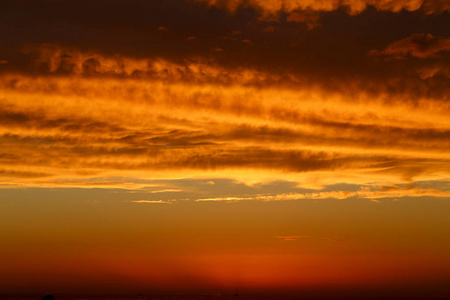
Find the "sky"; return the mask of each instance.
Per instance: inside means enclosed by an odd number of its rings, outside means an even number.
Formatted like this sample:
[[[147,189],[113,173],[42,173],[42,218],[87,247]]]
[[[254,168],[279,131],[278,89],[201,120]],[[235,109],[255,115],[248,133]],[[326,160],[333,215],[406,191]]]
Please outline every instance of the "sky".
[[[216,294],[270,295],[357,296],[450,296],[450,2],[443,0],[289,0],[1,0],[0,9],[0,291],[11,293],[77,293]]]

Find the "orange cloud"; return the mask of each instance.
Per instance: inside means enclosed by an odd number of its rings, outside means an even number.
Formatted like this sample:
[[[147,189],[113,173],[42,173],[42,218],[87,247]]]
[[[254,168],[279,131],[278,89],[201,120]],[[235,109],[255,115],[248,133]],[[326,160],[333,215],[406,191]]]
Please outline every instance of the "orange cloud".
[[[286,241],[294,241],[300,238],[310,238],[310,236],[300,236],[296,235],[298,236],[275,236],[275,238],[280,239],[282,239]]]
[[[0,151],[0,165],[5,183],[13,184],[59,186],[93,186],[81,183],[82,179],[97,176],[113,177],[125,172],[131,177],[146,178],[151,170],[152,176],[178,178],[181,171],[186,176],[236,176],[251,180],[295,178],[307,185],[319,186],[344,181],[361,184],[382,179],[388,184],[420,179],[428,180],[448,177],[450,150],[448,118],[449,105],[440,98],[421,98],[412,102],[408,93],[394,100],[390,94],[371,95],[359,90],[352,82],[346,83],[358,96],[357,101],[344,93],[331,93],[314,86],[273,85],[275,79],[285,83],[286,78],[249,68],[230,69],[200,60],[175,63],[160,59],[137,59],[120,56],[110,56],[45,44],[29,50],[37,68],[47,70],[40,76],[1,74],[0,89],[0,140],[7,150]],[[114,185],[110,181],[105,187]]]
[[[30,281],[38,289],[80,289],[89,292],[113,289],[155,293],[179,292],[192,294],[224,288],[232,292],[238,284],[244,293],[288,292],[357,293],[382,288],[389,292],[408,286],[407,296],[441,287],[446,292],[449,248],[443,247],[450,195],[450,122],[448,40],[443,26],[449,2],[442,0],[250,0],[99,1],[72,1],[68,12],[67,1],[39,1],[3,0],[0,11],[4,31],[0,64],[0,202],[4,207],[0,227],[8,229],[0,241],[2,285],[11,290],[23,290]]]
[[[116,55],[106,55],[94,52],[84,52],[74,49],[54,44],[43,44],[35,46],[26,46],[23,51],[31,57],[34,68],[38,70],[51,73],[69,75],[68,74],[94,76],[112,76],[127,77],[137,79],[142,79],[180,81],[201,83],[212,82],[226,84],[231,84],[237,82],[241,84],[260,84],[268,82],[276,82],[281,79],[279,75],[256,71],[244,68],[239,68],[232,70],[228,69],[206,59],[198,58],[187,59],[182,63],[176,63],[160,58],[150,58],[140,59]],[[215,47],[210,51],[222,52],[223,48]],[[251,40],[244,43],[251,43]]]
[[[278,195],[260,195],[244,197],[222,197],[198,199],[196,200],[197,202],[220,201],[230,202],[241,201],[279,201],[300,200],[304,199],[308,200],[331,199],[345,199],[353,197],[364,199],[369,199],[372,201],[379,202],[378,199],[409,197],[414,197],[429,196],[442,198],[446,198],[450,197],[450,191],[445,191],[437,189],[425,189],[412,186],[390,186],[388,187],[381,187],[377,188],[371,187],[364,187],[359,191],[336,191],[326,192],[304,193],[276,194]]]
[[[173,202],[171,201],[155,200],[138,200],[134,201],[130,201],[133,203],[154,204],[173,204]]]
[[[295,0],[252,0],[248,1],[240,0],[227,0],[223,1],[213,0],[196,0],[206,2],[211,5],[225,6],[233,12],[237,7],[250,5],[261,9],[267,13],[272,14],[282,11],[289,12],[296,10],[332,11],[342,7],[348,7],[350,14],[359,14],[368,6],[372,4],[376,9],[397,12],[404,10],[413,11],[421,9],[428,13],[439,13],[450,10],[450,4],[444,0],[380,0],[345,0],[341,1],[329,0],[324,0],[320,1],[314,0],[301,1]]]

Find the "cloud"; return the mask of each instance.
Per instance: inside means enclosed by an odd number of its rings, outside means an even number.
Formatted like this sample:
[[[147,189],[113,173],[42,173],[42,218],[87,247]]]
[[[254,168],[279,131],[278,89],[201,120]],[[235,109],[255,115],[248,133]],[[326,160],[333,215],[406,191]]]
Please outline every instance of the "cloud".
[[[349,99],[354,99],[351,92],[358,81],[358,91],[363,90],[370,93],[390,93],[393,100],[404,94],[411,94],[410,99],[440,95],[441,98],[448,94],[448,84],[438,75],[430,77],[423,83],[422,75],[411,81],[410,70],[417,67],[417,62],[406,65],[374,63],[365,56],[370,49],[383,49],[393,38],[418,32],[429,32],[435,36],[446,36],[441,24],[445,21],[445,15],[423,15],[425,7],[449,1],[319,1],[251,1],[244,5],[248,9],[237,9],[234,14],[215,7],[228,1],[216,1],[213,8],[201,2],[174,0],[172,6],[160,1],[134,1],[132,7],[121,1],[113,1],[106,7],[98,2],[94,3],[82,1],[71,7],[70,14],[62,2],[45,1],[39,6],[27,6],[26,11],[17,1],[5,0],[7,4],[2,11],[0,18],[6,20],[8,36],[3,40],[7,52],[1,58],[11,62],[1,67],[2,74],[11,70],[34,74],[49,73],[57,75],[72,74],[93,76],[156,77],[162,80],[213,82],[229,85],[242,81],[261,86],[320,86],[325,90],[336,90],[347,92]],[[34,56],[35,68],[26,68],[29,57],[16,52],[25,45],[39,45],[49,41],[59,45],[60,56],[51,58],[47,57],[38,62],[39,55]],[[371,7],[359,15],[351,16],[345,13],[347,3],[357,11],[371,4],[395,11],[404,7],[408,9],[422,8],[401,14],[394,14],[378,11]],[[320,15],[320,30],[306,30],[306,26],[285,20],[291,18],[305,21],[308,26],[316,26],[316,15]],[[261,5],[275,13],[261,21]],[[101,17],[84,13],[89,10],[104,12]],[[358,34],[349,28],[364,28],[365,35]],[[159,32],[155,29],[162,25],[169,28],[169,32]],[[255,45],[249,48],[242,44],[242,40],[249,40]],[[60,23],[64,23],[70,35],[61,32]],[[155,68],[153,62],[164,62],[161,69]],[[195,42],[187,42],[186,37],[197,36]],[[263,32],[266,27],[277,28],[272,32]],[[379,35],[379,31],[390,31],[391,35]],[[194,69],[199,64],[204,74]],[[298,6],[313,7],[318,9],[302,9]],[[209,50],[216,47],[224,51],[218,52]],[[251,70],[252,74],[240,75]],[[244,2],[235,1],[236,6]],[[27,39],[16,39],[24,35]],[[241,33],[233,36],[233,31]],[[222,39],[227,36],[235,39]]]
[[[218,47],[212,47],[210,50],[214,52],[223,52],[224,50],[222,48]]]
[[[271,82],[278,82],[281,78],[277,75],[244,68],[238,68],[231,70],[221,66],[213,62],[199,58],[195,58],[187,59],[182,62],[175,63],[161,58],[145,58],[139,59],[117,55],[107,55],[95,52],[84,52],[55,44],[42,44],[38,45],[29,45],[23,48],[23,52],[31,57],[34,69],[46,73],[70,75],[104,76],[127,77],[131,79],[139,79],[179,81],[186,82],[232,84],[238,82],[241,84],[261,84]],[[219,52],[224,51],[221,47],[212,47],[210,51]],[[248,40],[244,40],[244,43],[253,44]]]
[[[279,239],[283,239],[285,241],[294,241],[300,238],[310,238],[310,236],[302,236],[298,235],[296,236],[275,236],[275,238]]]
[[[344,7],[348,8],[350,14],[358,14],[365,10],[368,5],[374,6],[377,10],[386,11],[398,12],[402,10],[415,11],[422,8],[426,13],[441,13],[450,9],[450,4],[444,0],[388,0],[345,0],[341,1],[329,0],[316,1],[316,0],[301,1],[295,0],[288,0],[284,1],[280,0],[227,0],[223,1],[213,0],[196,0],[206,2],[211,5],[225,6],[232,11],[236,10],[239,6],[250,6],[258,8],[267,13],[274,14],[280,11],[291,12],[295,10],[332,11]]]
[[[61,168],[69,170],[95,170],[102,173],[126,171],[173,171],[182,170],[187,174],[203,172],[230,170],[257,170],[271,172],[276,170],[288,173],[348,170],[383,170],[384,174],[393,169],[403,172],[402,167],[412,164],[416,166],[415,170],[404,169],[404,172],[417,172],[418,168],[424,174],[443,171],[448,164],[444,150],[448,148],[445,142],[446,131],[436,130],[406,129],[372,126],[354,126],[349,123],[335,124],[306,115],[303,119],[293,108],[284,112],[250,105],[248,110],[244,107],[235,106],[232,101],[219,105],[208,102],[210,97],[182,98],[175,89],[170,92],[170,101],[156,90],[148,91],[155,99],[148,103],[130,101],[134,106],[125,107],[113,98],[131,99],[121,95],[119,85],[109,86],[108,80],[102,80],[101,90],[95,90],[100,86],[91,79],[86,79],[85,86],[78,84],[67,89],[66,79],[56,79],[50,85],[53,93],[59,89],[56,99],[53,95],[43,96],[41,91],[36,92],[48,101],[30,103],[27,99],[33,99],[33,81],[16,82],[16,89],[3,91],[12,96],[11,102],[3,100],[5,121],[0,128],[3,133],[2,142],[14,155],[3,155],[3,163],[12,166],[24,165],[28,168],[47,168],[50,173],[60,172]],[[75,96],[78,100],[72,102],[73,96],[65,92],[74,89],[90,91],[86,97]],[[140,95],[140,82],[124,88]],[[103,91],[114,91],[114,95],[101,95]],[[28,91],[22,94],[17,86],[22,86]],[[198,121],[198,117],[209,120],[205,123]],[[183,87],[183,95],[187,92],[190,87]],[[38,81],[35,88],[43,88]],[[69,86],[81,80],[76,78]],[[377,138],[366,139],[368,134]],[[421,114],[424,121],[426,116],[422,110]],[[233,99],[224,94],[223,99]],[[372,156],[366,156],[369,148]],[[154,116],[149,111],[158,112]],[[368,121],[363,115],[361,120]],[[433,117],[435,122],[440,118]],[[258,109],[258,117],[254,108]],[[147,86],[143,81],[142,87]]]
[[[147,204],[171,204],[175,203],[173,201],[157,200],[134,200],[136,201],[131,201],[132,203]]]
[[[446,191],[437,189],[425,189],[410,185],[406,186],[372,187],[369,186],[363,187],[358,191],[338,191],[306,193],[291,193],[287,194],[265,195],[263,194],[254,196],[242,197],[222,197],[198,199],[195,201],[199,202],[220,201],[228,202],[245,201],[279,201],[302,200],[338,199],[356,198],[363,199],[369,199],[374,202],[379,202],[379,199],[386,199],[406,197],[417,197],[428,196],[442,198],[450,198],[450,191]]]
[[[311,30],[319,26],[320,13],[313,11],[293,11],[287,16],[286,20],[289,22],[294,22],[305,23],[307,26],[308,30]]]
[[[265,32],[274,32],[275,31],[275,27],[271,26],[268,26],[262,30]]]
[[[147,178],[148,174],[167,178],[218,175],[256,180],[296,178],[305,185],[318,186],[345,179],[350,183],[362,184],[382,178],[392,184],[408,181],[448,178],[450,131],[448,124],[449,106],[445,99],[429,97],[414,99],[414,94],[405,93],[394,99],[390,93],[369,94],[351,80],[345,84],[357,96],[351,97],[345,92],[332,92],[315,85],[289,85],[294,79],[247,67],[227,68],[200,58],[175,62],[158,58],[137,58],[81,50],[57,45],[44,44],[26,48],[38,73],[31,75],[13,73],[0,75],[0,141],[8,150],[0,151],[0,167],[6,170],[59,175],[42,180],[28,178],[24,185],[86,186],[78,179],[91,176],[119,176],[123,171],[135,178]],[[17,177],[8,176],[4,181],[18,183]]]
[[[184,190],[176,189],[165,189],[161,190],[157,190],[151,191],[148,193],[172,193],[181,192]]]
[[[436,76],[441,76],[446,78],[450,78],[450,66],[446,65],[433,65],[424,67],[418,69],[417,72],[421,78],[422,79],[427,79],[432,78]]]
[[[368,54],[379,56],[386,56],[390,59],[405,59],[409,57],[415,57],[424,59],[427,58],[439,57],[440,53],[450,51],[450,38],[444,37],[434,36],[431,34],[417,33],[408,37],[390,44],[382,51],[373,50]]]
[[[226,202],[247,201],[284,201],[306,199],[325,199],[329,198],[344,199],[351,196],[355,196],[357,194],[350,192],[343,192],[329,192],[307,193],[293,193],[285,194],[267,195],[263,194],[254,196],[242,197],[222,197],[206,198],[194,200],[197,202],[224,201]]]
[[[51,174],[42,172],[23,171],[17,170],[12,170],[0,169],[0,177],[22,178],[39,178],[51,176]]]
[[[95,231],[109,228],[104,221],[121,226],[109,213],[114,209],[122,216],[136,216],[132,210],[144,212],[149,218],[135,219],[135,231],[142,236],[159,228],[168,234],[140,239],[127,235],[129,248],[116,247],[113,254],[130,255],[139,267],[153,249],[155,261],[160,259],[158,244],[170,250],[166,259],[171,267],[174,254],[188,253],[189,270],[203,267],[210,275],[211,288],[235,285],[236,274],[246,280],[249,286],[272,288],[278,284],[259,270],[263,261],[293,271],[278,282],[284,287],[295,286],[295,281],[320,288],[330,268],[320,249],[334,248],[339,234],[350,228],[352,215],[363,224],[355,230],[364,235],[364,212],[382,211],[387,217],[374,234],[388,242],[397,238],[400,218],[414,222],[424,215],[416,203],[443,204],[450,198],[450,92],[447,43],[448,1],[398,0],[286,0],[54,1],[2,0],[0,12],[1,52],[0,79],[0,187],[8,208],[17,197],[16,210],[43,207],[39,201],[62,204],[62,211],[79,218],[85,196],[101,202],[92,219]],[[58,245],[82,256],[79,239],[91,238],[111,251],[110,237],[119,242],[117,235],[68,235],[41,216],[56,210],[53,206],[34,217],[64,243]],[[304,223],[326,219],[331,213],[342,230],[333,230],[330,236],[301,226],[288,226],[291,222]],[[288,216],[271,220],[285,226],[266,226],[269,241],[255,232],[262,229],[254,224],[271,219],[258,218],[257,205],[270,215]],[[272,260],[274,251],[254,255],[255,246],[284,246],[287,256],[281,263]],[[125,262],[122,269],[141,287],[150,281]],[[160,282],[188,282],[189,272],[175,272],[175,277],[164,274]],[[31,231],[9,215],[18,233],[30,234],[25,245],[36,240]],[[301,257],[288,248],[302,241],[316,241],[301,251]],[[79,233],[80,226],[61,217],[56,218]],[[162,273],[150,263],[144,268],[160,279]],[[106,269],[111,268],[111,259],[98,249]],[[291,262],[315,273],[301,275]],[[306,209],[304,218],[288,218],[302,215],[288,208]],[[183,218],[193,221],[190,227],[176,225]],[[161,209],[170,213],[161,218],[150,218]],[[243,243],[247,236],[259,236],[263,239]],[[168,226],[143,226],[145,222],[159,222]],[[230,218],[229,209],[240,211],[238,218]],[[411,208],[392,218],[390,212]],[[223,241],[223,236],[234,232],[229,243]],[[230,263],[222,259],[231,248]],[[335,271],[338,281],[349,279]],[[204,220],[219,228],[201,226]],[[391,224],[391,236],[383,235]],[[202,251],[199,240],[209,245]],[[302,254],[310,250],[312,260]],[[67,210],[70,200],[75,210]],[[21,238],[11,233],[14,242]],[[345,210],[341,215],[333,207]],[[270,202],[263,205],[251,201]],[[136,256],[136,248],[144,259]]]
[[[445,83],[437,76],[448,74],[448,67],[444,64],[422,65],[412,65],[403,70],[406,76],[392,76],[393,72],[389,73],[388,78],[370,78],[376,75],[379,70],[366,78],[370,72],[357,74],[358,80],[353,77],[340,80],[335,79],[327,81],[325,77],[333,75],[315,74],[320,68],[314,65],[318,62],[306,62],[312,66],[304,65],[305,71],[296,71],[291,68],[285,68],[267,69],[263,64],[258,67],[248,67],[237,62],[224,64],[220,63],[220,55],[227,52],[226,47],[214,46],[210,49],[222,49],[215,58],[201,57],[186,57],[173,61],[157,57],[147,58],[137,58],[130,56],[114,55],[93,51],[81,51],[75,48],[53,44],[42,44],[24,47],[24,52],[30,57],[32,68],[28,72],[46,75],[94,77],[125,78],[132,80],[150,80],[167,81],[171,83],[201,84],[210,84],[228,86],[232,85],[251,86],[262,88],[284,88],[293,90],[307,88],[314,86],[323,91],[330,89],[330,92],[349,93],[346,98],[354,99],[349,91],[355,90],[379,98],[399,99],[398,102],[408,101],[412,102],[424,97],[434,101],[441,101],[447,93]],[[373,55],[382,55],[382,51],[376,50],[369,52]],[[258,43],[252,39],[243,39],[252,45]],[[410,77],[411,72],[417,75],[418,80],[414,81]],[[347,66],[340,74],[348,71],[351,66]],[[427,83],[422,80],[429,79]]]
[[[284,240],[285,241],[294,241],[299,239],[308,238],[312,238],[311,236],[299,235],[295,236],[275,236],[275,238]],[[321,237],[321,239],[327,240],[331,240],[337,242],[341,242],[348,241],[339,236],[327,236],[325,237]]]

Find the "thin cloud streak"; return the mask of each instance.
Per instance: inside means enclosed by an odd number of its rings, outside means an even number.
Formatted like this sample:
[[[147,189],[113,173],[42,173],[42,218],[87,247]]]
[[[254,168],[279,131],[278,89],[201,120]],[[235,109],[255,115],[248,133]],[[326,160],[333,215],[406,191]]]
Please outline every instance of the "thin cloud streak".
[[[354,197],[361,199],[386,199],[406,197],[417,197],[428,196],[440,198],[450,198],[450,191],[446,191],[433,189],[424,189],[411,186],[401,187],[391,186],[393,187],[383,187],[377,190],[370,187],[364,187],[359,191],[351,192],[353,191],[336,191],[326,192],[304,193],[276,194],[278,195],[260,195],[245,197],[222,197],[198,199],[194,201],[198,202],[221,201],[229,202],[244,201],[278,201],[301,200],[311,200],[332,199],[336,199],[340,200]]]
[[[275,238],[279,239],[283,239],[285,241],[294,241],[300,238],[302,239],[307,238],[311,238],[311,236],[305,236],[297,235],[295,236],[275,236]]]
[[[173,204],[173,202],[172,201],[156,200],[137,200],[133,201],[129,201],[133,203],[146,204]]]

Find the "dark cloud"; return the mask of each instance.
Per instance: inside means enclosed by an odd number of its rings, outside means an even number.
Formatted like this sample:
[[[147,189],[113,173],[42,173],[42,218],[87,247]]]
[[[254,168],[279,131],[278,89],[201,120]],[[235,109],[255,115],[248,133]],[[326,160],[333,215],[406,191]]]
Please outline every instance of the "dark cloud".
[[[50,130],[55,129],[66,133],[71,132],[87,134],[90,132],[94,132],[95,134],[108,133],[113,133],[117,134],[121,132],[125,132],[125,129],[119,126],[97,121],[97,120],[82,119],[74,117],[70,119],[66,118],[49,118],[44,115],[40,114],[25,112],[19,112],[12,110],[10,111],[0,108],[0,118],[1,122],[0,127],[7,128],[20,128],[44,130]]]
[[[407,71],[415,67],[415,63],[405,66],[394,63],[374,62],[365,55],[372,49],[382,49],[392,42],[419,32],[426,32],[436,36],[445,36],[449,23],[448,13],[424,15],[422,10],[398,10],[391,7],[410,7],[413,2],[381,2],[376,4],[383,8],[379,10],[364,1],[360,3],[365,9],[356,15],[349,15],[344,6],[322,11],[317,24],[318,12],[300,9],[279,13],[275,19],[261,19],[262,13],[256,6],[238,6],[233,13],[200,2],[175,0],[169,1],[76,1],[42,1],[38,2],[6,0],[2,2],[1,18],[5,35],[1,42],[2,52],[0,59],[10,62],[0,65],[0,72],[15,69],[23,70],[33,58],[20,53],[25,45],[59,44],[68,49],[77,49],[84,53],[95,53],[108,57],[116,55],[139,59],[163,58],[183,66],[189,60],[201,58],[227,69],[247,68],[275,75],[262,84],[268,84],[276,77],[283,78],[283,82],[293,75],[300,80],[291,84],[307,86],[318,84],[328,89],[346,91],[345,82],[361,80],[360,89],[375,85],[370,91],[388,91],[393,94],[411,92],[422,96],[431,91],[441,97],[448,92],[445,82],[435,82],[437,78],[427,77],[434,82],[423,83],[420,76],[411,86],[421,86],[420,91],[411,91]],[[61,53],[57,71],[61,73],[74,69],[73,56]],[[86,74],[96,70],[94,60],[85,64]],[[397,88],[385,89],[387,79],[395,79]],[[425,1],[421,7],[433,7],[443,1]],[[430,85],[441,86],[440,91],[433,89]],[[244,40],[250,41],[253,46],[248,47]],[[306,22],[307,26],[302,23],[290,22],[294,20]],[[168,31],[157,30],[163,25]],[[219,53],[210,49],[223,49]],[[188,39],[196,36],[195,42]]]
[[[295,22],[304,23],[306,24],[308,29],[311,30],[319,26],[320,24],[319,25],[320,14],[316,12],[312,11],[294,11],[289,14],[286,18],[287,22]]]
[[[358,14],[365,10],[367,6],[371,5],[375,7],[379,10],[385,10],[395,12],[403,10],[413,11],[418,10],[422,10],[427,13],[442,13],[443,11],[450,10],[450,4],[444,0],[412,0],[408,1],[400,0],[381,0],[377,1],[365,0],[358,0],[336,1],[331,0],[313,1],[307,1],[287,0],[283,1],[263,0],[225,0],[221,1],[213,0],[196,0],[202,2],[206,2],[211,5],[215,5],[227,8],[233,11],[240,7],[252,6],[257,8],[268,14],[273,14],[281,11],[285,11],[289,12],[296,9],[320,11],[330,11],[338,9],[345,6],[350,14]]]
[[[450,132],[446,130],[424,129],[413,129],[389,127],[385,126],[330,122],[322,119],[308,118],[303,122],[320,127],[313,134],[295,130],[263,127],[239,126],[226,132],[221,136],[216,136],[217,140],[241,140],[288,144],[302,143],[310,145],[330,145],[337,144],[341,146],[347,145],[349,146],[374,149],[377,148],[420,150],[418,149],[434,149],[440,151],[446,151],[450,148],[450,144],[442,143],[450,138]],[[327,136],[324,134],[329,130],[334,133]],[[317,132],[322,132],[324,135],[317,135]]]
[[[389,57],[391,59],[405,59],[409,57],[428,58],[438,57],[441,52],[446,52],[450,51],[450,37],[444,37],[434,36],[431,34],[425,34],[417,33],[398,41],[393,42],[381,51],[373,50],[369,53],[372,55],[381,55]]]
[[[0,177],[22,178],[38,178],[51,176],[51,174],[40,172],[20,171],[14,170],[10,170],[0,169]]]

